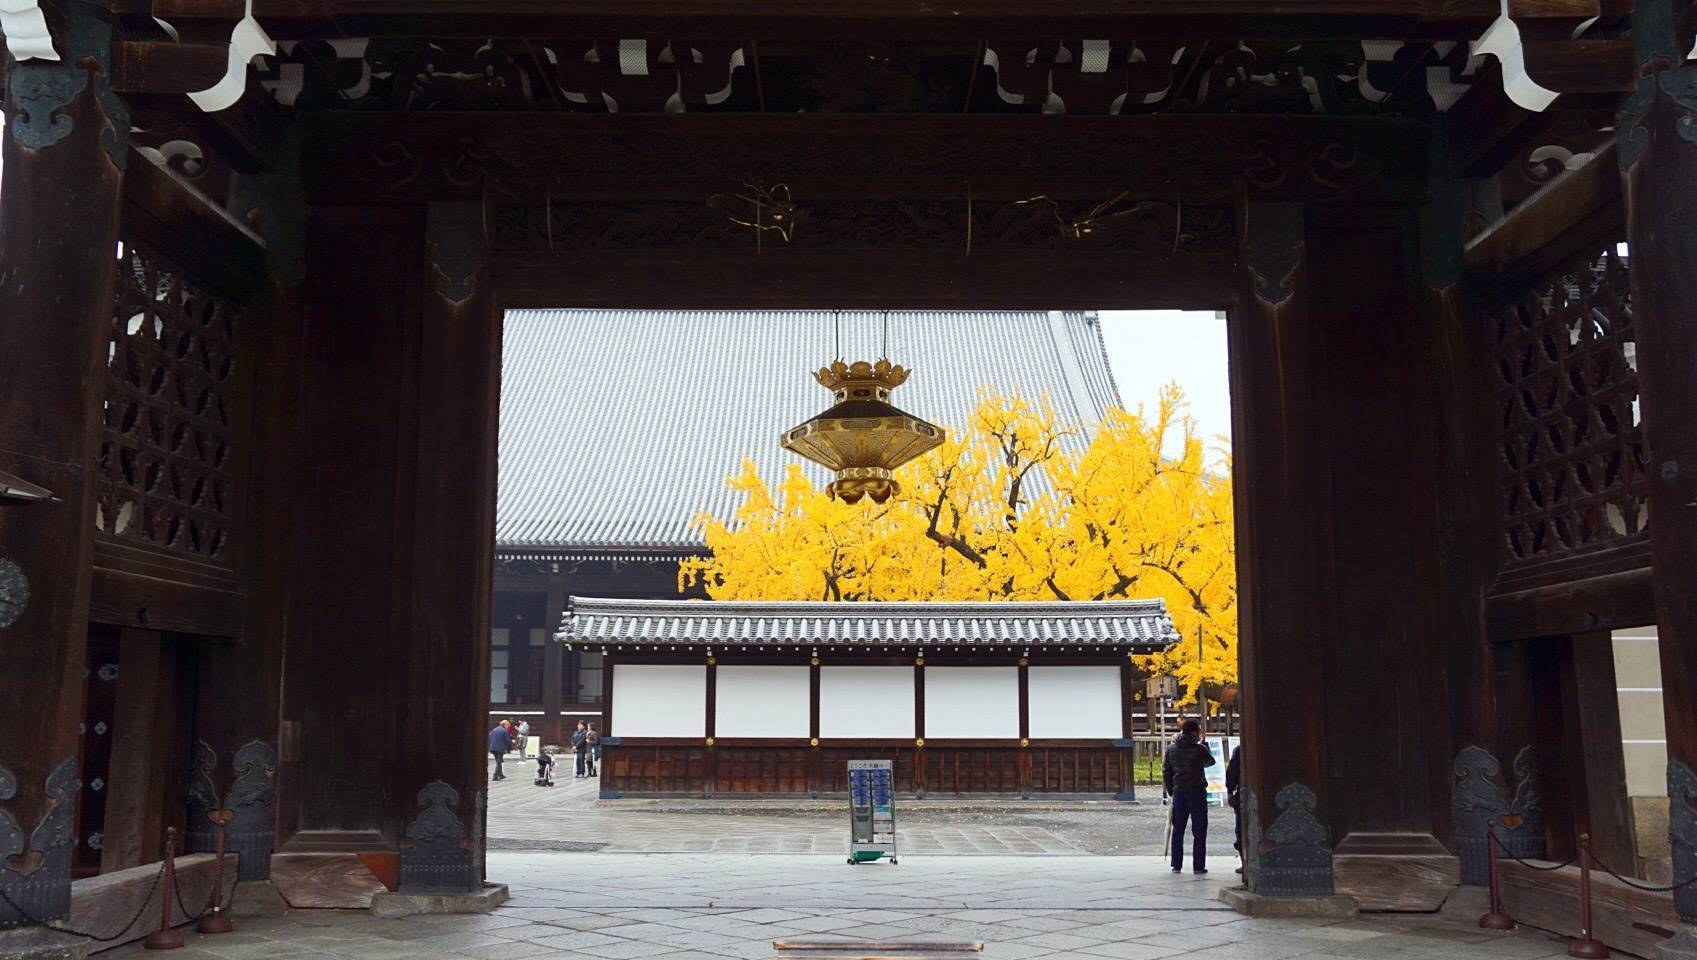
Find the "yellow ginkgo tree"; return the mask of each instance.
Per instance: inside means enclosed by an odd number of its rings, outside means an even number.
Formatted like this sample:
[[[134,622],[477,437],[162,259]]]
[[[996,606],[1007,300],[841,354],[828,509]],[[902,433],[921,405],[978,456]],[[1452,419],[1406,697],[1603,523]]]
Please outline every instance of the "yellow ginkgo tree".
[[[1167,650],[1144,659],[1146,669],[1177,675],[1192,703],[1198,680],[1212,688],[1237,682],[1236,575],[1229,457],[1209,456],[1188,417],[1178,385],[1163,388],[1154,414],[1114,409],[1097,424],[1066,424],[1046,401],[986,392],[963,428],[950,429],[946,443],[897,471],[902,493],[884,504],[847,504],[830,497],[793,464],[774,490],[749,461],[730,483],[744,498],[732,517],[700,516],[709,555],[681,562],[679,589],[700,584],[714,600],[1071,600],[1163,598],[1182,639]]]

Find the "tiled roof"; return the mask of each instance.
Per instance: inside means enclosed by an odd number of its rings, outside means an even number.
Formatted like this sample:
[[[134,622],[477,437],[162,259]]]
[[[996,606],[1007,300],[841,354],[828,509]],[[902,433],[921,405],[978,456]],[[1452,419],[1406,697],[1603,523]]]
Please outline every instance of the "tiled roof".
[[[786,464],[803,463],[816,483],[828,482],[827,472],[779,448],[779,434],[829,406],[830,395],[809,375],[836,354],[832,311],[663,311],[558,309],[509,311],[505,318],[496,535],[498,555],[623,554],[700,548],[702,537],[691,524],[702,510],[727,518],[739,501],[725,482],[751,457],[769,482],[779,479]],[[1095,315],[1082,312],[1001,311],[997,312],[900,311],[889,314],[889,356],[915,372],[894,395],[895,404],[933,423],[952,428],[962,422],[984,387],[1050,398],[1063,420],[1091,423],[1118,402]],[[842,354],[847,360],[878,358],[883,314],[845,310],[841,316]]]
[[[558,639],[586,647],[689,646],[831,647],[1028,648],[1110,649],[1154,652],[1179,639],[1162,600],[1063,602],[804,602],[599,599],[572,597]]]

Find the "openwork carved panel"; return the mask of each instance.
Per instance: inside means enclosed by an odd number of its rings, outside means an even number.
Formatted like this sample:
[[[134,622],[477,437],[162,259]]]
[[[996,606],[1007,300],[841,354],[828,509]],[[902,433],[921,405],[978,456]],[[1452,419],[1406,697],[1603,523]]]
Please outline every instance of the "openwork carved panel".
[[[1639,422],[1636,363],[1627,260],[1620,255],[1615,237],[1576,258],[1517,301],[1501,308],[1495,317],[1503,562],[1506,568],[1563,560],[1643,540],[1647,537],[1644,483],[1646,452]]]
[[[98,465],[100,490],[95,521],[97,531],[116,539],[230,567],[230,517],[234,507],[231,466],[236,339],[241,321],[239,308],[207,290],[164,258],[127,243],[118,266],[109,346],[103,438]]]

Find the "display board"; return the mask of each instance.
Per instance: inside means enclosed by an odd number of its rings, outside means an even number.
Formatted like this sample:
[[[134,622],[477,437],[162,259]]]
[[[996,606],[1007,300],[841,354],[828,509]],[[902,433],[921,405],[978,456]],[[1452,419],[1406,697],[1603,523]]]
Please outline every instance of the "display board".
[[[1028,675],[1029,705],[1029,736],[1035,739],[1110,739],[1123,737],[1122,699],[1130,694],[1121,690],[1120,669],[1117,665],[1095,666],[1031,666]]]
[[[705,737],[706,665],[684,665],[621,663],[613,673],[613,713],[611,733],[620,737]]]
[[[1019,737],[1018,667],[950,667],[928,666],[924,670],[925,698],[925,732],[927,739],[1015,739]]]
[[[715,737],[770,738],[774,737],[805,738],[810,737],[810,667],[803,665],[721,665],[716,668],[715,687]]]
[[[857,739],[902,739],[915,737],[915,689],[914,668],[909,666],[824,666],[820,672],[820,738]]]
[[[1240,738],[1236,736],[1216,735],[1211,734],[1205,738],[1216,760],[1215,765],[1205,770],[1208,803],[1215,805],[1224,805],[1227,798],[1225,781],[1227,768],[1232,752],[1240,744]]]

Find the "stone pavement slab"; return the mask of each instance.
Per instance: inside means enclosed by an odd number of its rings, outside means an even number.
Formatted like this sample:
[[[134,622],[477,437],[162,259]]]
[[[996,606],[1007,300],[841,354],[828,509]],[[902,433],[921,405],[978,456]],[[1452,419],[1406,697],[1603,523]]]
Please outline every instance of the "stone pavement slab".
[[[1079,960],[1194,960],[1480,960],[1510,956],[1524,960],[1565,957],[1565,941],[1533,931],[1499,934],[1438,916],[1365,916],[1350,920],[1251,918],[1232,912],[1216,899],[1226,877],[1171,874],[1157,857],[917,857],[889,865],[847,866],[838,856],[648,855],[490,852],[490,879],[509,884],[514,898],[488,915],[377,918],[366,912],[295,910],[282,917],[243,919],[236,933],[211,938],[184,931],[189,947],[169,955],[175,960],[240,960],[275,957],[308,960],[552,960],[649,960],[656,957],[770,959],[773,939],[825,936],[886,940],[982,940],[985,959],[1072,958]],[[104,955],[118,960],[154,956],[133,945]]]

